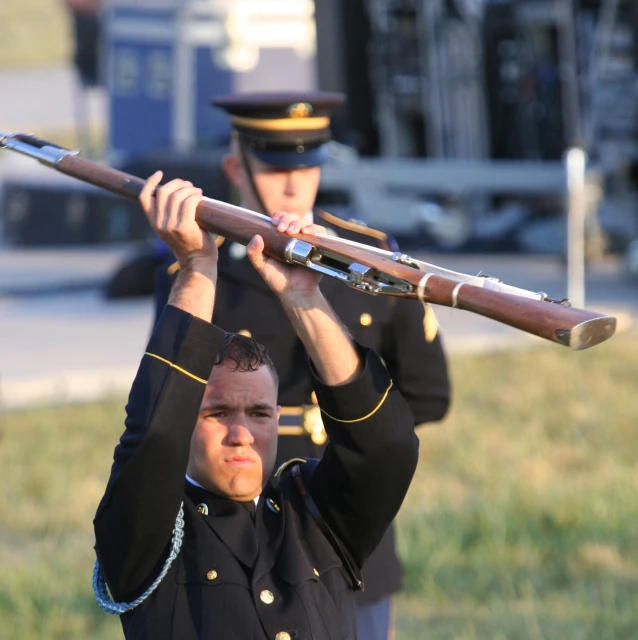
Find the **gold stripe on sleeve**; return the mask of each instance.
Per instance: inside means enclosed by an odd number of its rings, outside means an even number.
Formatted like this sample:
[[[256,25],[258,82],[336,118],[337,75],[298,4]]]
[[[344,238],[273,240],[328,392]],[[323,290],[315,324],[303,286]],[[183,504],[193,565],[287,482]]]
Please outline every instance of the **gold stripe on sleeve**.
[[[189,377],[205,385],[207,384],[207,380],[198,377],[184,369],[165,359],[157,355],[150,352],[145,352],[145,355],[152,357],[166,364]]]
[[[329,418],[337,422],[349,424],[364,421],[374,415],[381,407],[385,401],[387,397],[389,392],[393,385],[393,382],[391,381],[383,396],[381,400],[375,408],[371,412],[364,416],[360,418],[349,420],[344,420],[333,417],[322,409],[321,411]]]

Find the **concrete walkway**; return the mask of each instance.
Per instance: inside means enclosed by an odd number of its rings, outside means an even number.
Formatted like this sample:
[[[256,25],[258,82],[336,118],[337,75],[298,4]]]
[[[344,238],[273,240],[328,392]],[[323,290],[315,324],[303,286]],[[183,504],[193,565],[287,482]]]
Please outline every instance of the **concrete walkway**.
[[[48,287],[93,285],[105,281],[128,252],[130,246],[98,249],[58,250],[0,250],[0,297],[0,406],[6,410],[41,404],[93,400],[107,395],[127,393],[150,332],[153,312],[151,299],[106,301],[95,286],[76,293],[35,295],[34,291]],[[468,273],[476,273],[482,269],[512,284],[535,290],[544,290],[556,297],[564,296],[562,268],[551,258],[535,257],[445,255],[429,257],[436,264]],[[496,349],[527,348],[542,345],[545,341],[473,314],[437,306],[436,311],[448,350],[453,353],[479,353]],[[638,309],[638,287],[623,282],[618,261],[610,260],[591,268],[588,278],[589,307],[619,316],[621,329],[627,326]]]

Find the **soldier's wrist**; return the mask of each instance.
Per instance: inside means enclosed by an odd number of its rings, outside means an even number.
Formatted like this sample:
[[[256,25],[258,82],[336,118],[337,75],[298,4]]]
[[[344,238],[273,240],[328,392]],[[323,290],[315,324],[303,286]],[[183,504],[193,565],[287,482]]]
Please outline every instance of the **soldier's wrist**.
[[[317,286],[311,289],[299,291],[287,291],[282,293],[279,297],[284,309],[288,311],[297,309],[302,310],[306,310],[316,308],[323,305],[325,301],[321,292]]]
[[[217,276],[217,259],[206,256],[196,256],[198,257],[179,258],[180,272],[185,277],[202,277],[210,279],[215,283]]]

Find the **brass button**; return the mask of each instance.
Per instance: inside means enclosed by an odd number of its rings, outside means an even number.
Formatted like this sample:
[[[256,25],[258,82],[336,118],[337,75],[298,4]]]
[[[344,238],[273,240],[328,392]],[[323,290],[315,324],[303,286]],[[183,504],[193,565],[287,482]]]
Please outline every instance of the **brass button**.
[[[282,632],[277,633],[275,637],[275,640],[291,640],[291,637],[289,633],[284,631],[280,631]]]
[[[319,572],[316,568],[313,568],[313,572],[315,576],[319,577],[320,573]]]
[[[215,580],[218,576],[218,574],[216,570],[210,570],[206,575],[207,579],[210,581],[211,581]]]
[[[247,252],[246,248],[244,245],[234,242],[229,246],[229,251],[230,257],[234,260],[242,260],[246,256]]]
[[[245,329],[242,329],[236,333],[239,335],[249,338],[253,337],[252,336],[252,334],[249,330]]]
[[[260,600],[265,604],[272,604],[274,601],[274,596],[272,592],[268,590],[263,590],[260,594]]]
[[[361,325],[366,327],[371,325],[372,323],[372,317],[368,312],[361,314],[360,319],[360,323]]]

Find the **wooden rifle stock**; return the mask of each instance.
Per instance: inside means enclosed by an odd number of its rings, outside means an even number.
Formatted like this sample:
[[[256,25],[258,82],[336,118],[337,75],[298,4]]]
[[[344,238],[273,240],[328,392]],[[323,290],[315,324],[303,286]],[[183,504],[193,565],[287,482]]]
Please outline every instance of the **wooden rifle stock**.
[[[301,234],[292,238],[277,231],[267,218],[233,205],[206,198],[198,207],[196,217],[198,224],[209,231],[246,246],[255,234],[263,236],[266,254],[285,262],[300,264],[338,278],[351,286],[367,292],[398,296],[466,310],[577,350],[589,348],[609,339],[615,331],[616,320],[612,317],[550,301],[515,295],[448,278],[419,269],[417,264],[405,256],[395,260],[376,253],[361,244],[344,242],[328,236],[308,236]],[[74,152],[62,149],[51,143],[21,134],[0,134],[0,145],[29,155],[65,174],[131,199],[138,199],[145,181],[139,178],[80,157]]]

